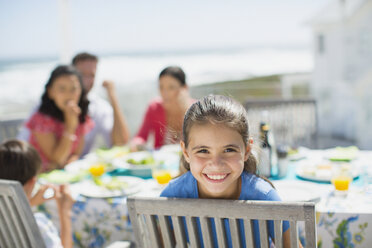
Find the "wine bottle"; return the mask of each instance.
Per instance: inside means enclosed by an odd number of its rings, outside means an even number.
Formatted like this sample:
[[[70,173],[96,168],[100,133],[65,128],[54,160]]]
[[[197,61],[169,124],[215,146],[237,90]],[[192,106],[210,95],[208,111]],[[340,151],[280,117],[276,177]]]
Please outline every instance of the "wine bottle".
[[[259,175],[261,175],[267,177],[271,177],[272,159],[273,150],[269,140],[269,125],[261,121],[260,126],[260,136],[261,142],[260,149],[261,147],[260,153],[260,157],[259,161],[258,170]]]

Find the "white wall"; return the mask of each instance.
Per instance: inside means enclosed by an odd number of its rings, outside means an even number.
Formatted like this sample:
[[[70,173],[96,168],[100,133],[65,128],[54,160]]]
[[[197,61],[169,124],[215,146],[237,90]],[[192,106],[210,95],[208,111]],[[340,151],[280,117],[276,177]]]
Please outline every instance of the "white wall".
[[[318,25],[313,27],[314,39],[314,71],[312,81],[312,92],[314,96],[318,101],[320,132],[350,139],[355,139],[361,148],[372,148],[372,136],[369,130],[372,125],[372,104],[370,104],[372,97],[372,18],[372,0],[367,3],[354,15],[342,25],[342,22],[320,26]],[[316,41],[317,37],[321,32],[325,37],[325,50],[323,54],[318,54]]]

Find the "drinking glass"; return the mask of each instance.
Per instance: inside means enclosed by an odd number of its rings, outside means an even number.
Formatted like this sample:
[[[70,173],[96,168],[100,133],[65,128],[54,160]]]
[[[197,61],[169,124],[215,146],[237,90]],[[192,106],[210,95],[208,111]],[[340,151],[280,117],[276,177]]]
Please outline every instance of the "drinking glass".
[[[102,163],[97,163],[99,164],[95,164],[91,166],[90,165],[89,171],[93,177],[100,177],[103,173],[104,175],[105,169],[105,165]]]
[[[350,183],[351,183],[353,178],[352,177],[351,173],[348,169],[344,168],[340,165],[336,165],[333,171],[332,177],[331,181],[334,186],[335,190],[335,195],[337,196],[341,196],[346,197],[349,189]]]
[[[172,172],[163,165],[157,165],[152,168],[152,176],[160,185],[164,185],[168,183],[172,178],[171,173]]]

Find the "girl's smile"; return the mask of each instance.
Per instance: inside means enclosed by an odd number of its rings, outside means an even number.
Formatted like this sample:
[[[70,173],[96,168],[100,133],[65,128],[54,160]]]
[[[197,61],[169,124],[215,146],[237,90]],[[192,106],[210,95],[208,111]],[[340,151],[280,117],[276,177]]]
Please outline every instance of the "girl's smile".
[[[250,147],[245,147],[244,143],[241,136],[237,131],[220,124],[209,124],[200,125],[193,125],[190,131],[189,138],[190,142],[187,149],[182,141],[181,143],[186,161],[190,164],[190,171],[198,182],[199,197],[204,198],[222,198],[233,199],[238,197],[240,192],[240,176],[244,168],[244,162],[248,157],[250,151]]]
[[[229,174],[203,174],[207,177],[207,179],[212,181],[210,182],[220,182],[224,180]]]

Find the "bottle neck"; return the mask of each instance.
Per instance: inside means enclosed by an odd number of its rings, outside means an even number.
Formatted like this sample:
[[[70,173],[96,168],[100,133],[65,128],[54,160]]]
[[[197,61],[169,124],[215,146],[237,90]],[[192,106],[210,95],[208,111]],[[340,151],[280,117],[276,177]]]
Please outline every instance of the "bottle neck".
[[[261,135],[262,147],[271,147],[268,136],[269,134],[267,130],[261,130]]]

